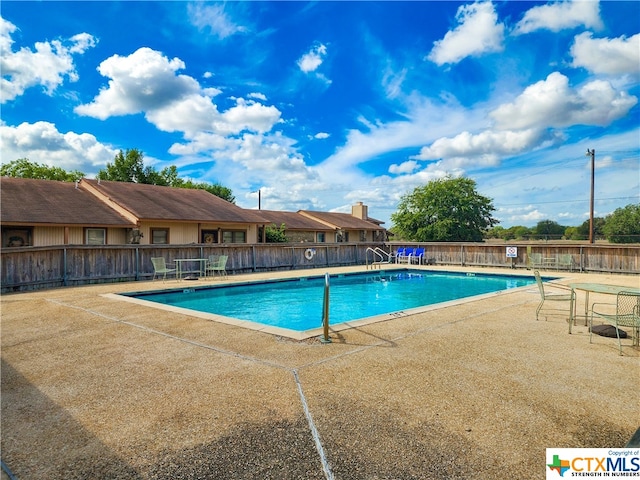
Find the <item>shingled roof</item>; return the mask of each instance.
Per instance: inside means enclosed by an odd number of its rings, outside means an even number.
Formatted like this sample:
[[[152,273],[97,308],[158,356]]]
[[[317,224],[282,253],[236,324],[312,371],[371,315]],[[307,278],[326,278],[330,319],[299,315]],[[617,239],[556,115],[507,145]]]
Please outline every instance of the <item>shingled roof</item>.
[[[106,199],[127,210],[140,220],[156,220],[186,222],[198,222],[202,223],[213,222],[244,223],[270,223],[270,220],[254,211],[243,209],[233,204],[204,190],[198,189],[188,189],[124,182],[102,181],[83,179],[80,185],[101,195],[105,195]]]
[[[338,228],[344,230],[381,230],[380,226],[374,223],[360,219],[350,214],[331,212],[323,212],[304,210],[300,210],[298,213],[321,222],[333,228]]]
[[[333,231],[333,228],[325,224],[296,212],[284,211],[260,210],[270,221],[272,223],[278,226],[284,223],[287,230],[321,231]]]
[[[74,182],[67,182],[8,177],[3,177],[0,181],[0,216],[3,225],[65,225],[72,226],[77,225],[103,227],[113,226],[122,227],[135,227],[134,223],[119,214],[90,193],[80,188]]]

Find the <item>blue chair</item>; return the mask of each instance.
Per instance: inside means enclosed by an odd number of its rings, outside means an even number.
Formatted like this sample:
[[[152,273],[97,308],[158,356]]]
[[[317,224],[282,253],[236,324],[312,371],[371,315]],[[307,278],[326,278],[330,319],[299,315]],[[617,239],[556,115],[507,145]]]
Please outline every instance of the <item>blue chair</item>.
[[[412,252],[412,249],[404,247],[400,247],[397,249],[396,256],[396,263],[399,263],[404,261],[409,262],[409,256]]]
[[[425,252],[425,248],[415,248],[413,254],[412,258],[412,262],[414,261],[419,264],[422,264]]]

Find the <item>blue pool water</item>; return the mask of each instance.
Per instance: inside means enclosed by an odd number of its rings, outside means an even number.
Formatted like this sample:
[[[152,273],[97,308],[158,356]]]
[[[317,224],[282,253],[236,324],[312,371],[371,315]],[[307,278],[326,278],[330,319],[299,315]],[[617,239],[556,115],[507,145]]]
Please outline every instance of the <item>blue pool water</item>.
[[[536,282],[533,278],[504,275],[472,274],[444,272],[420,272],[404,270],[360,274],[349,274],[330,277],[330,321],[332,325],[363,318],[494,292],[525,286]],[[258,282],[232,285],[131,293],[125,295],[145,300],[294,330],[301,331],[321,327],[325,277],[316,277]]]

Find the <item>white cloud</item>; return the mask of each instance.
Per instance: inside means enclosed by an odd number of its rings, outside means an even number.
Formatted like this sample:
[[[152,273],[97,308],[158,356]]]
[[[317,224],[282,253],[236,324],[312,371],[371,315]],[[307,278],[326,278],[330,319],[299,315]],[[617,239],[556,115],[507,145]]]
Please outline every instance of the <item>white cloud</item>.
[[[607,82],[600,80],[588,82],[578,89],[571,88],[567,77],[555,71],[545,79],[526,88],[522,94],[511,103],[502,105],[490,113],[499,128],[516,129],[563,127],[579,124],[605,126],[622,117],[637,103],[637,98],[624,92],[618,92]]]
[[[564,29],[569,29],[581,26],[588,28],[598,29],[602,28],[602,23],[599,12],[599,2],[596,0],[569,0],[534,7],[527,11],[522,19],[516,26],[514,32],[515,35],[530,33],[537,30],[544,29],[554,32],[558,32]]]
[[[24,47],[14,53],[12,47],[14,42],[11,36],[16,30],[16,26],[0,17],[0,68],[2,75],[0,82],[0,103],[6,103],[23,94],[26,89],[36,86],[43,86],[47,95],[52,95],[57,88],[64,83],[65,77],[72,82],[77,81],[78,77],[73,60],[73,54],[81,54],[96,44],[96,38],[86,33],[77,34],[66,40],[55,40],[48,42],[35,42],[35,50]]]
[[[302,56],[297,62],[298,65],[301,71],[308,73],[316,71],[320,66],[322,64],[327,53],[327,47],[323,44],[319,44],[311,49],[311,50]]]
[[[246,102],[242,99],[237,99],[237,105],[229,109],[222,114],[222,119],[224,126],[219,129],[223,132],[225,127],[227,128],[226,133],[235,134],[239,133],[244,130],[249,130],[261,133],[269,132],[274,125],[280,121],[281,113],[275,106],[265,106],[261,104],[253,102]]]
[[[129,56],[115,55],[103,61],[98,68],[100,74],[110,79],[108,88],[103,88],[90,104],[80,105],[74,110],[79,114],[105,119],[111,116],[132,114],[161,108],[189,95],[199,93],[200,88],[197,82],[191,77],[184,75],[176,75],[177,71],[185,68],[184,62],[177,58],[170,60],[159,52],[146,47],[142,47]]]
[[[262,101],[267,101],[267,99],[266,95],[263,94],[258,92],[252,92],[247,95],[248,98],[253,98]]]
[[[387,97],[391,99],[399,97],[403,92],[402,88],[408,72],[408,68],[403,68],[396,72],[388,65],[383,75],[381,82],[386,92]]]
[[[55,125],[48,122],[40,121],[32,124],[25,122],[17,126],[8,126],[4,124],[0,126],[0,149],[2,153],[3,161],[11,161],[21,158],[27,158],[33,162],[60,167],[66,170],[79,170],[88,174],[94,174],[108,162],[112,162],[117,152],[116,149],[101,143],[92,134],[71,132],[63,133],[58,131]]]
[[[427,58],[438,65],[457,63],[469,56],[479,56],[491,52],[498,52],[503,51],[504,25],[499,23],[493,4],[489,2],[476,2],[472,4],[460,6],[455,17],[459,24],[455,29],[448,32],[442,40],[434,42],[434,46]]]
[[[319,132],[313,136],[316,139],[326,139],[330,137],[330,134],[326,132]]]
[[[108,87],[101,90],[91,103],[75,107],[77,113],[103,119],[117,115],[135,114],[141,112],[145,113],[147,120],[163,131],[174,132],[184,132],[188,137],[200,131],[211,132],[223,135],[238,134],[244,130],[263,133],[269,131],[280,119],[281,113],[277,108],[242,99],[236,99],[236,105],[223,112],[219,112],[217,107],[213,102],[213,97],[221,92],[214,88],[201,88],[197,81],[191,77],[176,73],[185,68],[184,62],[178,58],[170,59],[160,53],[144,46],[127,57],[115,55],[102,62],[98,69],[100,73],[110,79]],[[253,93],[254,98],[262,95]]]
[[[576,36],[571,47],[571,54],[573,58],[572,67],[583,67],[593,73],[614,75],[627,74],[638,74],[640,70],[640,33],[627,38],[621,37],[610,39],[604,38],[594,39],[589,31]]]
[[[548,219],[550,215],[547,213],[541,212],[533,206],[528,206],[523,208],[513,209],[504,209],[498,208],[494,216],[500,220],[500,223],[508,225],[531,225],[543,220]]]
[[[200,131],[219,131],[218,124],[223,130],[227,130],[216,105],[212,102],[211,98],[198,93],[194,93],[176,99],[172,102],[147,111],[146,116],[147,120],[161,130],[169,132],[182,132],[191,134]]]
[[[246,27],[236,24],[225,11],[225,4],[206,5],[200,2],[195,2],[189,4],[187,9],[190,21],[201,30],[209,29],[213,35],[220,39],[224,39],[238,33],[244,33],[248,30]]]
[[[388,170],[390,174],[409,174],[414,172],[419,166],[418,162],[414,160],[410,160],[404,162],[400,164],[391,164]]]
[[[419,155],[413,158],[420,160],[467,158],[467,163],[473,163],[475,157],[483,157],[485,162],[497,161],[498,156],[511,155],[534,148],[539,145],[543,136],[543,131],[534,129],[527,129],[518,131],[507,130],[503,131],[495,131],[487,130],[478,134],[473,134],[465,131],[452,138],[440,138],[427,147],[422,148]]]

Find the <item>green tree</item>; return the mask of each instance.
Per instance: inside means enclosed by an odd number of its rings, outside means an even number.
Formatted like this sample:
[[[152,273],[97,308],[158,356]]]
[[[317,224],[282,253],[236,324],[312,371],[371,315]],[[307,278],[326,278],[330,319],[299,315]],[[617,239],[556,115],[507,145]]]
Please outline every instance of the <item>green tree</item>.
[[[224,199],[231,203],[235,203],[235,197],[233,194],[231,189],[223,186],[217,183],[213,184],[205,182],[194,182],[190,180],[183,180],[180,184],[175,186],[182,188],[200,189],[205,190],[212,194]]]
[[[513,226],[508,229],[509,234],[512,239],[528,239],[532,234],[532,229],[525,226]]]
[[[572,227],[567,227],[564,232],[564,238],[568,240],[583,240],[582,236],[579,232],[579,227],[575,227],[571,226]]]
[[[107,163],[106,168],[101,170],[97,173],[96,178],[103,180],[140,183],[145,184],[159,184],[153,181],[157,181],[160,177],[153,174],[154,169],[151,167],[145,167],[144,165],[142,152],[136,149],[127,149],[124,153],[121,149],[116,155],[113,163]],[[161,181],[160,185],[166,184]]]
[[[491,199],[480,195],[476,191],[476,182],[465,177],[455,178],[449,177],[432,181],[426,185],[415,188],[412,193],[406,194],[401,198],[397,211],[391,217],[396,232],[404,239],[410,241],[482,241],[484,232],[498,222],[491,215],[494,210]]]
[[[572,239],[579,240],[587,240],[589,237],[590,224],[590,220],[587,220],[577,227],[577,235]],[[594,235],[595,237],[604,235],[603,228],[605,224],[605,219],[601,217],[594,217]]]
[[[610,215],[605,218],[605,224],[603,228],[603,232],[607,239],[612,243],[633,243],[640,242],[640,203],[638,204],[630,204],[622,208],[618,208]]]
[[[4,176],[37,179],[52,180],[73,182],[81,179],[86,175],[78,170],[67,171],[59,167],[53,167],[35,162],[31,162],[26,158],[21,158],[0,166],[0,175]]]
[[[108,163],[105,169],[99,171],[95,178],[103,180],[130,182],[167,186],[178,188],[201,189],[235,204],[235,199],[232,190],[217,183],[197,182],[179,177],[177,167],[173,165],[165,168],[159,172],[153,167],[144,165],[144,157],[142,152],[136,149],[129,149],[125,152],[119,151],[115,158],[113,163]]]
[[[551,220],[545,220],[538,222],[535,228],[535,235],[541,238],[548,239],[553,238],[557,239],[561,238],[564,234],[566,227],[560,225],[556,222]]]
[[[506,231],[504,227],[500,226],[494,226],[493,228],[489,229],[486,233],[485,238],[505,239],[505,233]]]
[[[284,243],[289,241],[285,233],[287,228],[283,222],[279,227],[273,224],[266,226],[265,233],[265,239],[267,243]]]

